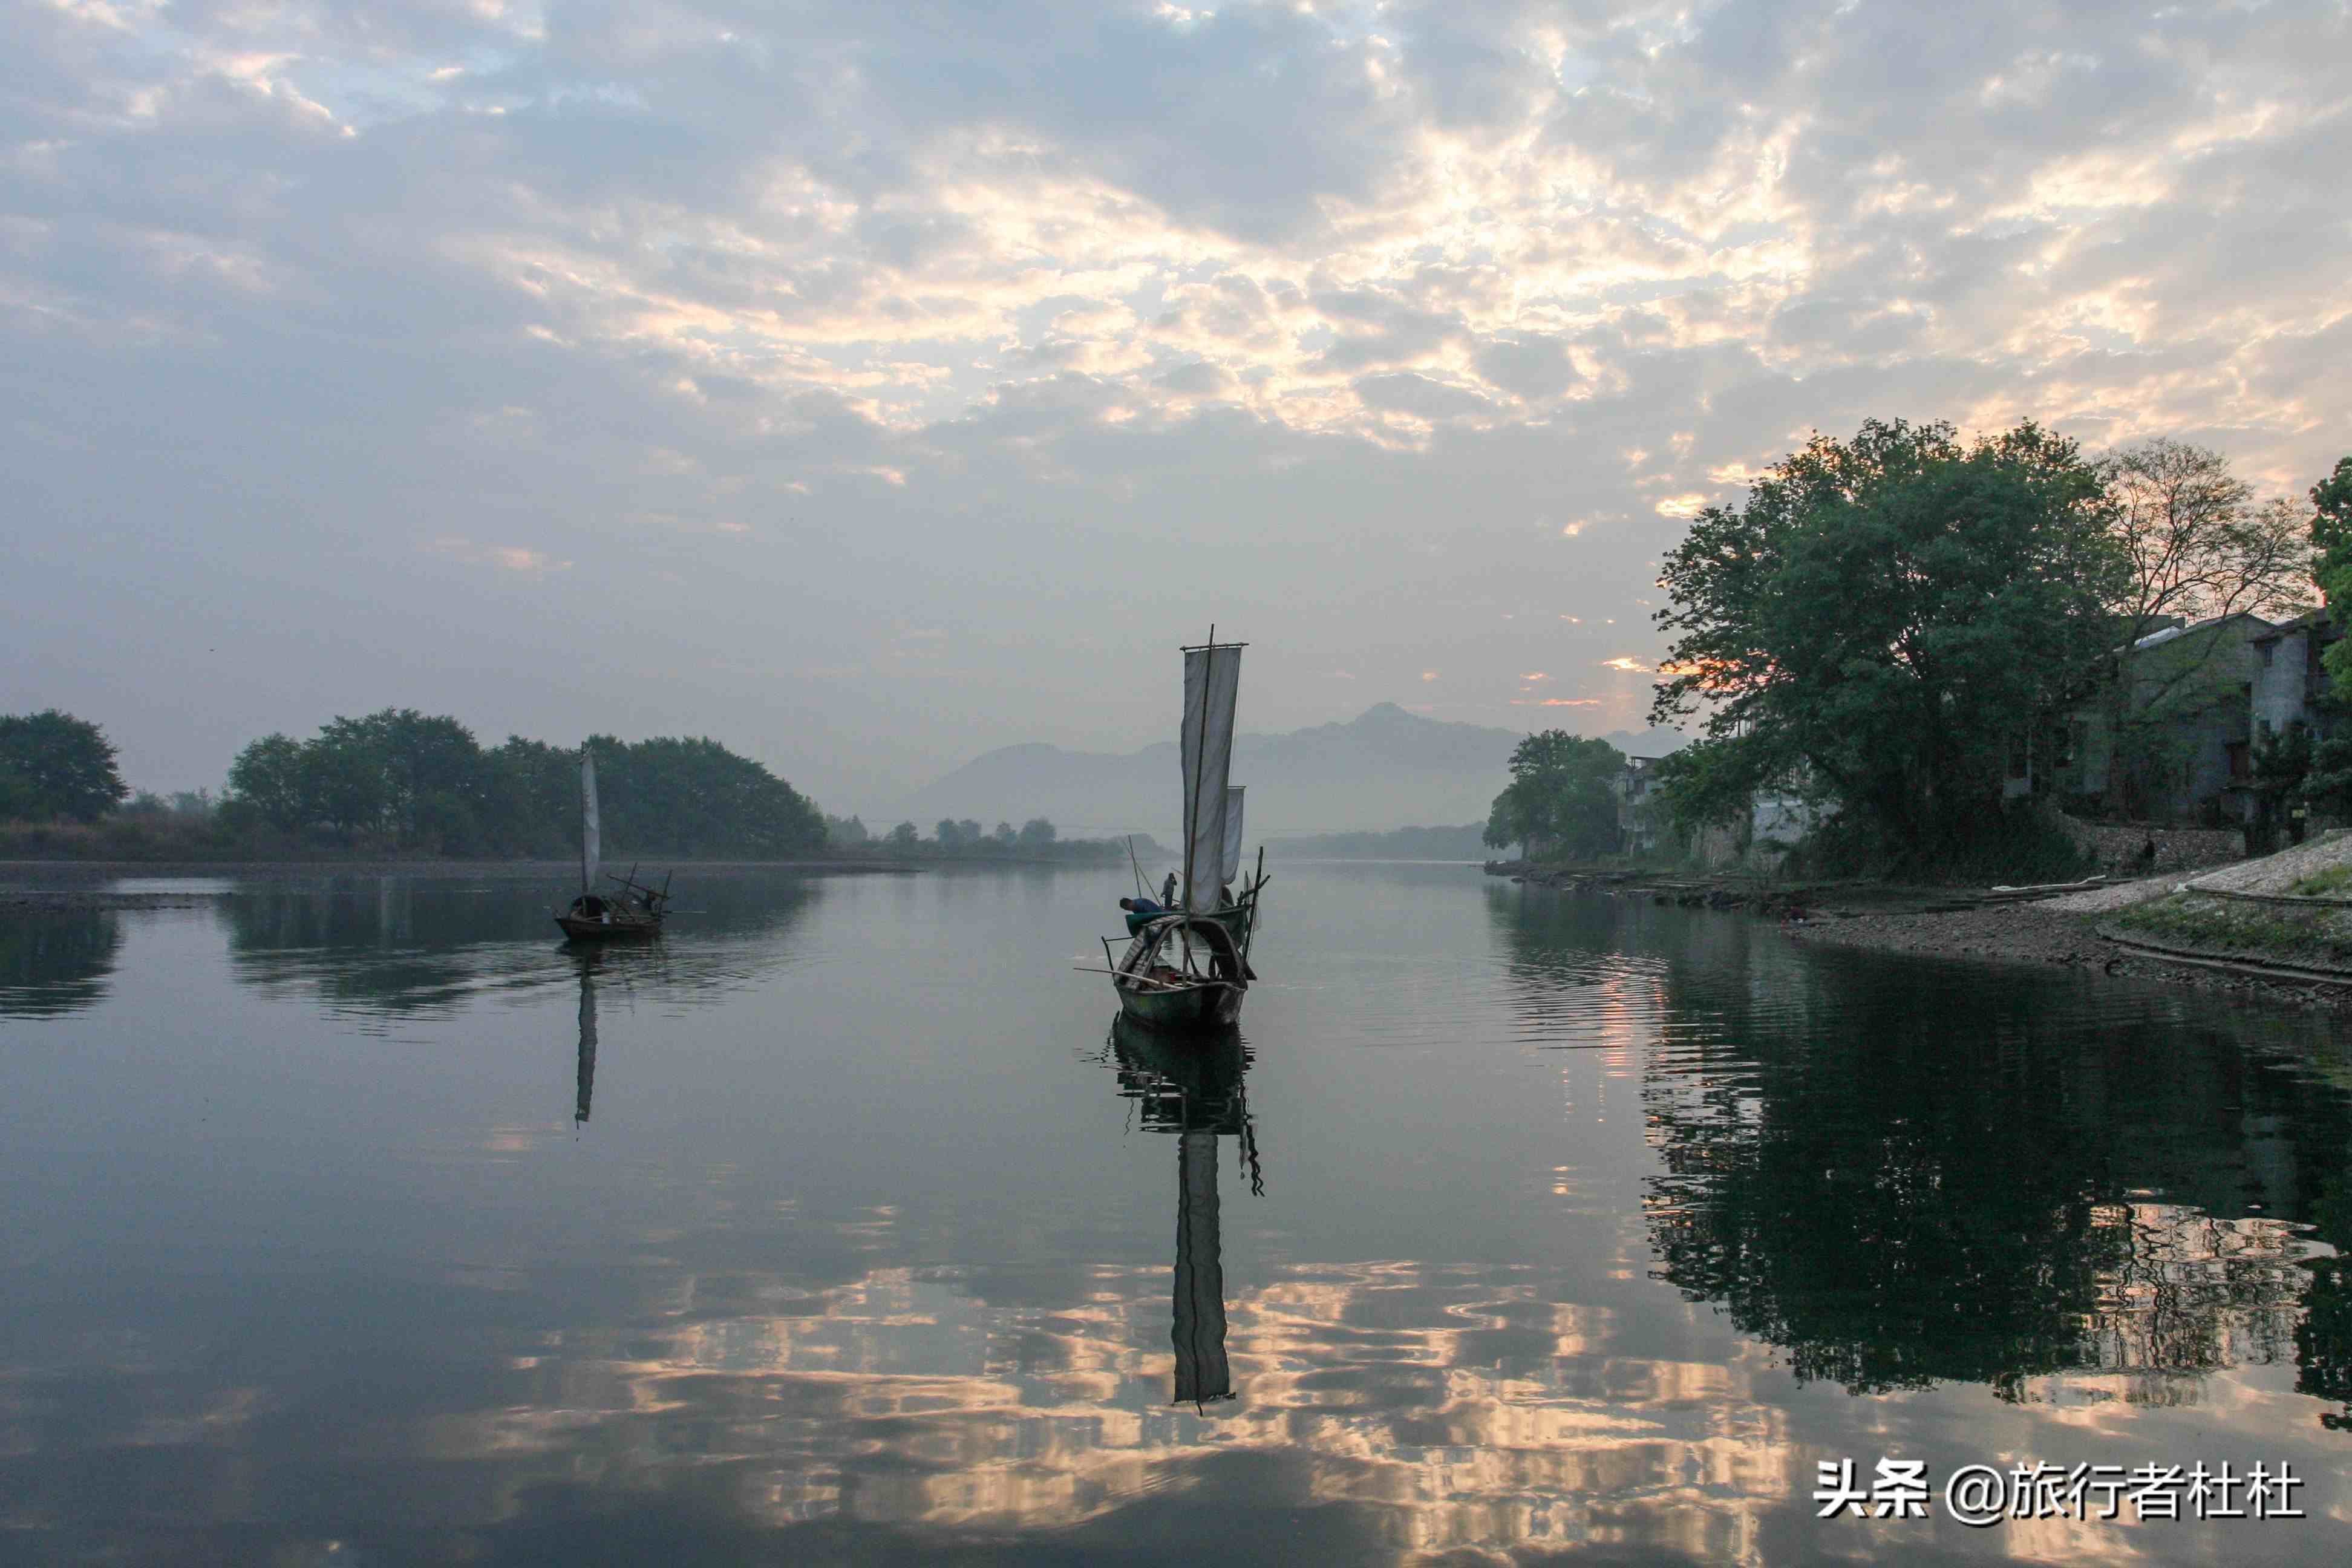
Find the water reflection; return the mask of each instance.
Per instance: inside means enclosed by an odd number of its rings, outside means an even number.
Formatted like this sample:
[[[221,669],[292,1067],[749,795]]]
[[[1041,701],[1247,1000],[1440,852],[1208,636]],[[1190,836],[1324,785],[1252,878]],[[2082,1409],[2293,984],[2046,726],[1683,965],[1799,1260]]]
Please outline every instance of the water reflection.
[[[1931,1022],[1914,994],[1838,956],[1792,949],[1763,927],[1657,912],[1657,1002],[1681,1026],[1658,1028],[1642,1063],[1643,1113],[1660,1166],[1642,1202],[1656,1275],[1783,1352],[1795,1377],[1871,1394],[1956,1380],[1988,1384],[2009,1401],[2189,1405],[2214,1371],[2299,1362],[2304,1391],[2341,1399],[2346,1361],[2339,1268],[2311,1242],[2344,1247],[2340,1167],[2352,1125],[2352,1096],[2301,1068],[2305,1050],[2330,1051],[2324,1029],[2253,1019],[2256,1042],[2142,993],[2010,973],[2002,984],[1938,987]],[[1528,1006],[1556,1002],[1555,974],[1589,935],[1589,910],[1517,929]]]
[[[1864,1521],[1830,1536],[1805,1500],[1822,1457],[2162,1461],[2281,1455],[2320,1473],[2343,1443],[2312,1418],[2352,1383],[2343,1289],[2303,1226],[2344,1244],[2344,1076],[2323,1027],[2032,977],[1948,985],[1927,966],[1835,963],[1721,916],[1527,904],[1358,878],[1299,889],[1286,939],[1327,984],[1268,986],[1259,1045],[1133,1036],[1035,981],[1102,889],[1073,878],[1065,908],[1029,908],[1037,883],[1010,879],[830,891],[804,927],[751,918],[643,950],[560,951],[539,900],[518,900],[511,930],[430,890],[325,951],[151,972],[134,946],[108,1008],[48,1030],[64,1050],[0,1052],[0,1089],[37,1111],[0,1151],[14,1205],[0,1286],[0,1487],[30,1552],[54,1561],[1192,1561],[1211,1528],[1221,1561],[1449,1563],[1896,1560],[2328,1561],[2343,1504],[2320,1494],[2305,1532],[2062,1531]],[[375,1004],[321,984],[339,963],[425,967],[401,1005],[450,1013],[394,1052],[317,1016]],[[595,1136],[564,1135],[562,1067],[576,1131],[591,1115],[601,1033],[615,1034]],[[647,996],[675,1026],[639,1041],[613,1009]],[[1265,1202],[1256,1143],[1271,1118],[1278,1164]],[[776,962],[761,944],[820,955],[778,984]],[[255,1007],[257,983],[320,1007]]]
[[[575,1128],[586,1124],[591,1115],[597,1047],[597,1026],[594,972],[602,957],[601,952],[592,951],[578,955],[580,994],[577,1020],[578,1037],[573,1120]]]
[[[530,884],[355,876],[309,886],[258,884],[226,904],[232,969],[239,982],[269,994],[315,996],[334,1012],[379,1019],[448,1016],[484,994],[515,1000],[572,979],[572,969],[551,956],[576,951],[560,942],[549,921],[550,895]],[[715,878],[682,892],[668,936],[631,955],[613,954],[599,962],[630,961],[633,980],[673,994],[710,993],[743,984],[793,961],[789,937],[819,896],[812,883],[798,879],[751,879]]]
[[[1121,1096],[1136,1102],[1144,1129],[1175,1134],[1179,1139],[1177,1238],[1171,1333],[1175,1357],[1172,1401],[1201,1406],[1235,1397],[1225,1347],[1228,1328],[1223,1274],[1218,1176],[1218,1138],[1235,1138],[1255,1196],[1265,1193],[1258,1152],[1243,1085],[1251,1058],[1236,1026],[1174,1039],[1134,1026],[1121,1015],[1112,1025],[1108,1055],[1117,1060]]]
[[[67,910],[0,921],[0,1016],[35,1017],[64,1015],[90,1005],[104,996],[123,941],[120,915],[109,910]]]

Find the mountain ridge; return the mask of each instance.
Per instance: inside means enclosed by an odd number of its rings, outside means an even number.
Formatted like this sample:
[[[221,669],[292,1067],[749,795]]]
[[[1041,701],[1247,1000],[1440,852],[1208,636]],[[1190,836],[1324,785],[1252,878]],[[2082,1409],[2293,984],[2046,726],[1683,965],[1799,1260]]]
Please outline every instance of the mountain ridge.
[[[1392,702],[1380,702],[1350,720],[1276,733],[1237,733],[1232,780],[1248,788],[1249,837],[1340,831],[1379,831],[1425,822],[1484,820],[1524,731],[1422,717]],[[1048,816],[1067,835],[1150,831],[1169,837],[1181,809],[1179,747],[1171,740],[1123,753],[1074,751],[1039,741],[992,749],[904,798],[898,814],[924,826],[940,816],[1018,823],[1033,816]],[[1633,754],[1663,754],[1684,741],[1672,731],[1617,732],[1602,738]]]

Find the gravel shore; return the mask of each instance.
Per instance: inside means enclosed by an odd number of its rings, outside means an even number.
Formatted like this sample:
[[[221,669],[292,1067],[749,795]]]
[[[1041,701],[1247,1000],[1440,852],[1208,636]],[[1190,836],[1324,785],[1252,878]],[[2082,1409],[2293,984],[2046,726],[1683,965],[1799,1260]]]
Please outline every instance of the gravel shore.
[[[2352,987],[2275,978],[2164,961],[2123,948],[2096,931],[2096,912],[2169,892],[2173,879],[2153,879],[2162,885],[2134,898],[2085,909],[2063,907],[2092,895],[2077,895],[2066,900],[1938,913],[1867,913],[1788,928],[1792,935],[1806,942],[1905,953],[2089,968],[2108,974],[2294,1005],[2352,1013]],[[2098,890],[2098,898],[2126,891],[2120,888]]]

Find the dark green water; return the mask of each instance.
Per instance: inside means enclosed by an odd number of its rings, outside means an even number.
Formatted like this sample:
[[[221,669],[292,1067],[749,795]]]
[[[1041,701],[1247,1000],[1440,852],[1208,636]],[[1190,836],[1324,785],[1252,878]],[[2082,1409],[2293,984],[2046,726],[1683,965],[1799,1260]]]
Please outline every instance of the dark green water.
[[[493,880],[247,886],[215,908],[1,925],[0,1560],[44,1563],[1170,1562],[2036,1560],[2338,1563],[2352,1556],[2352,1286],[2332,1261],[2352,1240],[2352,1056],[2337,1026],[2097,980],[1808,949],[1743,918],[1525,891],[1459,868],[1278,865],[1240,1038],[1204,1055],[1117,1037],[1096,934],[1113,931],[1124,870],[682,882],[681,912],[659,949],[579,957],[553,941],[547,889]],[[1969,1530],[1944,1514],[1942,1478],[1968,1464],[2191,1465],[2292,1465],[2305,1520],[2021,1520]],[[1815,1518],[1818,1464],[1918,1458],[1937,1489],[1927,1520]]]

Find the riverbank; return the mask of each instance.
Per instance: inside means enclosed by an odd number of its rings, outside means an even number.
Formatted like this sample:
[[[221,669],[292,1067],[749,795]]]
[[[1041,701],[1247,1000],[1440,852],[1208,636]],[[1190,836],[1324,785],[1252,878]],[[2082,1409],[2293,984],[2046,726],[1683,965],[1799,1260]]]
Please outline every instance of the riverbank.
[[[2054,895],[2009,889],[1931,889],[1858,882],[1778,886],[1755,879],[1490,863],[1487,871],[1529,884],[1777,918],[1792,941],[1897,953],[2098,970],[2102,974],[2352,1014],[2352,968],[2340,951],[2283,936],[2290,922],[2352,923],[2352,906],[2297,895],[2340,879],[2352,885],[2352,837],[2343,837],[2193,874],[2187,891],[2179,875],[2153,877]]]

